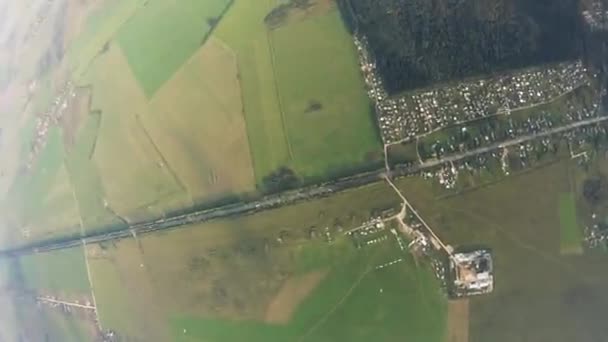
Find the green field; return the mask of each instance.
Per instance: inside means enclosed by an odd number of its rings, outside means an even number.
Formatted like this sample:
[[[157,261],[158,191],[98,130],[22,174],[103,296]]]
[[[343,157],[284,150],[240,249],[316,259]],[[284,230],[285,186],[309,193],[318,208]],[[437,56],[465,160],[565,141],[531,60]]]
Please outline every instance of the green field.
[[[276,4],[274,0],[235,0],[233,4],[217,27],[214,34],[231,48],[237,55],[247,130],[250,143],[256,178],[258,182],[266,175],[283,165],[287,165],[290,159],[286,137],[283,127],[282,115],[277,96],[277,87],[274,76],[272,62],[272,56],[269,43],[269,35],[263,20]]]
[[[106,0],[100,5],[93,5],[80,31],[68,48],[67,53],[68,60],[71,67],[72,76],[77,80],[84,74],[95,58],[100,52],[105,44],[110,42],[123,24],[129,20],[139,10],[146,0]]]
[[[319,177],[347,167],[356,167],[363,163],[381,159],[379,139],[375,132],[372,110],[359,69],[357,54],[354,44],[341,19],[339,11],[333,7],[329,12],[296,22],[292,22],[271,31],[273,59],[277,85],[290,147],[293,154],[292,166],[304,177]],[[321,109],[312,109],[313,104],[317,105]]]
[[[378,184],[346,192],[324,199],[300,204],[250,216],[211,222],[170,232],[143,236],[137,242],[129,240],[89,247],[93,282],[102,323],[128,338],[147,338],[172,335],[177,339],[238,341],[245,329],[235,329],[235,320],[253,329],[250,333],[260,339],[272,336],[299,336],[307,334],[306,340],[319,341],[350,339],[363,342],[374,334],[394,340],[407,336],[414,340],[422,336],[429,336],[429,341],[440,341],[444,333],[445,317],[445,298],[441,295],[435,279],[424,264],[417,266],[399,250],[393,237],[384,243],[359,249],[339,231],[354,227],[381,210],[398,207],[398,199],[386,184]],[[269,305],[289,280],[316,272],[324,274],[319,283],[294,307],[285,324],[268,323]],[[375,266],[403,256],[408,259],[390,268],[375,271]],[[324,239],[325,226],[335,238],[330,245]],[[406,331],[402,329],[403,318],[417,323]],[[360,313],[363,306],[373,313],[372,318]],[[347,329],[348,325],[360,325],[361,329]]]
[[[90,287],[87,275],[83,249],[80,247],[41,254],[36,254],[25,256],[20,259],[20,266],[22,271],[25,284],[28,288],[56,295],[61,294],[82,295],[86,295],[90,294]]]
[[[395,241],[389,241],[395,245],[378,245],[360,250],[346,247],[334,260],[319,260],[333,266],[329,274],[297,309],[289,323],[282,325],[250,321],[246,322],[234,322],[223,320],[196,319],[192,317],[178,317],[171,320],[176,341],[318,341],[369,341],[373,339],[380,341],[444,341],[446,322],[446,302],[433,275],[428,269],[417,267],[411,257],[398,253]],[[393,260],[398,256],[406,257],[405,261],[385,269],[375,270],[374,265]],[[350,240],[335,242],[350,244]]]
[[[159,89],[150,102],[149,110],[145,115],[141,115],[141,121],[144,126],[189,199],[196,203],[233,193],[252,192],[255,188],[255,180],[245,122],[242,111],[242,102],[237,63],[234,53],[222,43],[212,37]]]
[[[605,255],[584,255],[576,258],[564,257],[561,253],[560,222],[559,208],[561,195],[571,190],[567,168],[576,167],[576,163],[567,160],[545,167],[540,171],[507,178],[498,183],[444,199],[434,199],[428,182],[412,178],[400,181],[400,186],[409,197],[410,202],[441,237],[448,243],[454,245],[483,245],[493,249],[496,282],[493,294],[472,299],[470,317],[471,341],[511,342],[516,341],[596,341],[605,337],[606,329],[600,318],[607,314],[605,286],[608,281],[607,273],[603,271],[608,260]]]
[[[560,195],[559,202],[560,235],[560,249],[563,254],[578,254],[582,253],[582,233],[578,224],[577,220],[576,203],[574,194],[570,193],[565,193]]]
[[[121,27],[117,37],[118,41],[124,52],[136,78],[147,96],[151,97],[173,74],[201,45],[203,40],[212,28],[209,21],[216,21],[229,4],[229,0],[208,0],[204,1],[190,0],[177,2],[170,0],[157,0],[148,2],[132,18]]]
[[[246,122],[257,182],[281,166],[288,166],[304,177],[325,178],[361,162],[377,161],[380,145],[373,126],[369,104],[358,69],[356,53],[352,40],[344,27],[337,10],[331,7],[301,20],[293,20],[272,31],[264,24],[264,17],[278,4],[271,0],[256,1],[246,0],[236,0],[215,31],[215,35],[234,50],[238,59]],[[327,55],[333,56],[328,61]]]

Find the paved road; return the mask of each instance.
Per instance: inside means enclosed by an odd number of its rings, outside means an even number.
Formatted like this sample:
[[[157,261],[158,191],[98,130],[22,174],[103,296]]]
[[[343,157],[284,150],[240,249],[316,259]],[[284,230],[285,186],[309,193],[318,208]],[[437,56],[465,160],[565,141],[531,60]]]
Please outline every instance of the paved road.
[[[75,237],[52,241],[45,241],[28,246],[0,251],[0,257],[15,256],[68,248],[83,245],[132,237],[133,233],[142,234],[162,230],[173,229],[194,223],[199,223],[221,218],[246,215],[261,211],[268,210],[315,198],[321,198],[347,189],[354,188],[380,181],[386,176],[386,170],[383,168],[379,170],[359,174],[332,182],[303,188],[268,196],[248,202],[240,202],[203,210],[194,210],[188,213],[134,224],[112,232],[90,233],[82,237]],[[454,155],[437,160],[427,161],[411,167],[401,168],[391,171],[391,177],[399,177],[417,173],[423,170],[435,167],[445,163],[457,161],[500,148],[519,144],[534,139],[560,133],[577,128],[602,122],[608,120],[608,116],[601,116],[580,121],[534,134],[527,135]]]
[[[435,167],[442,164],[457,161],[480,154],[492,151],[493,150],[520,144],[527,141],[552,135],[561,133],[581,127],[599,123],[608,120],[608,116],[601,116],[575,122],[567,125],[554,128],[538,133],[521,136],[507,141],[499,142],[476,149],[453,155],[436,160],[426,161],[419,165],[419,169],[421,170]]]

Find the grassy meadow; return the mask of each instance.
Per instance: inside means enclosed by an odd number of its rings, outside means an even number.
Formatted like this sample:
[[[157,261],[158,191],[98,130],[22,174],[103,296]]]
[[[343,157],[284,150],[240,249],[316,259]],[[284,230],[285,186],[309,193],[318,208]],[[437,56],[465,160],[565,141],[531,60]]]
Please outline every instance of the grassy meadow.
[[[184,63],[196,52],[229,3],[229,0],[208,0],[204,1],[190,0],[176,2],[171,0],[148,1],[129,21],[123,25],[118,33],[117,40],[123,50],[135,77],[138,81],[144,93],[150,98],[175,72]]]
[[[215,30],[214,35],[230,47],[237,56],[243,102],[248,135],[256,178],[258,182],[265,176],[281,166],[289,164],[290,158],[286,134],[284,127],[280,105],[277,95],[278,90],[273,71],[272,56],[270,45],[270,36],[263,18],[277,5],[276,1],[270,0],[253,1],[249,0],[235,0]]]
[[[608,280],[606,273],[602,271],[607,260],[605,255],[592,254],[573,257],[561,255],[560,200],[562,194],[570,191],[569,168],[578,166],[569,159],[545,167],[538,171],[507,178],[497,183],[443,199],[435,198],[428,182],[412,178],[401,180],[399,185],[412,204],[441,237],[448,243],[454,245],[481,245],[490,247],[494,252],[496,288],[492,294],[471,299],[470,324],[471,341],[485,341],[506,342],[530,340],[535,341],[596,341],[608,332],[601,319],[607,312],[604,287]]]
[[[425,266],[416,267],[410,258],[392,268],[375,271],[375,266],[402,256],[391,234],[385,243],[359,250],[339,231],[357,226],[378,210],[398,207],[399,201],[386,184],[378,183],[371,186],[338,194],[328,198],[245,217],[216,221],[168,232],[143,236],[136,241],[131,239],[88,247],[93,282],[102,323],[129,338],[147,338],[172,335],[174,339],[224,341],[238,340],[242,329],[234,330],[235,324],[253,327],[252,335],[262,339],[268,333],[289,336],[308,335],[306,340],[327,340],[336,335],[363,341],[373,334],[381,333],[392,341],[403,335],[400,317],[404,315],[421,323],[406,336],[422,336],[430,328],[440,337],[443,333],[445,302],[441,299],[438,285]],[[285,287],[292,289],[294,295],[285,297],[295,301],[291,306],[269,309],[274,298],[281,295]],[[366,323],[367,315],[355,315],[354,311],[372,305],[375,319]],[[312,287],[298,288],[298,279],[308,279],[316,274],[318,278]],[[342,327],[349,324],[362,324],[361,331],[348,331]],[[328,244],[324,237],[326,227],[335,237],[334,243]],[[419,305],[428,306],[424,315],[417,316]],[[385,321],[386,332],[378,332],[378,324]],[[316,322],[324,315],[327,322]],[[358,286],[352,283],[363,276]]]
[[[293,155],[292,166],[304,177],[323,176],[346,167],[356,167],[365,162],[377,161],[381,159],[379,138],[375,133],[372,108],[364,87],[364,82],[360,73],[356,49],[341,19],[339,11],[332,7],[328,12],[310,17],[300,21],[290,22],[271,31],[273,59],[276,78],[289,144]]]
[[[83,250],[82,246],[69,249],[56,251],[48,253],[27,255],[19,258],[19,264],[23,277],[24,285],[28,288],[44,294],[59,296],[63,298],[77,296],[86,296],[90,295],[90,286],[87,274]]]
[[[233,52],[218,40],[211,38],[160,88],[150,102],[150,111],[141,117],[141,121],[178,180],[190,199],[195,202],[226,194],[253,191],[255,182],[243,111],[236,58]]]
[[[582,247],[582,231],[578,223],[576,207],[576,200],[574,194],[570,193],[562,193],[559,198],[560,241],[560,249],[563,254],[580,254],[583,252]]]
[[[349,167],[354,167],[357,163],[377,160],[380,147],[373,125],[369,104],[358,67],[356,53],[352,40],[347,32],[335,7],[326,5],[323,1],[313,1],[313,15],[296,16],[297,20],[288,20],[280,27],[272,29],[265,24],[264,18],[278,3],[270,0],[258,1],[236,0],[219,25],[214,34],[237,54],[246,121],[257,182],[281,166],[289,166],[304,178],[323,178]],[[314,10],[317,6],[322,6],[324,11]]]

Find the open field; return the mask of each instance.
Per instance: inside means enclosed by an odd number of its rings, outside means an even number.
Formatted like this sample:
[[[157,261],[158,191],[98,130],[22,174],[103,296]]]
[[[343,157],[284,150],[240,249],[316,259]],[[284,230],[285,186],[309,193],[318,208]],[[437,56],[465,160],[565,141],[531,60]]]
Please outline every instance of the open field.
[[[68,298],[76,296],[90,296],[90,287],[86,271],[83,249],[79,247],[70,249],[56,251],[49,253],[28,255],[19,259],[19,264],[23,276],[24,284],[27,288],[38,292],[45,295],[54,295],[63,298]]]
[[[103,51],[105,44],[109,44],[122,26],[126,22],[136,13],[147,0],[105,0],[97,5],[89,6],[91,7],[79,33],[69,47],[66,53],[71,69],[71,73],[73,78],[78,81],[82,77],[96,57]]]
[[[494,294],[471,299],[470,318],[470,341],[484,341],[507,342],[528,340],[533,341],[598,341],[608,333],[608,329],[601,318],[608,313],[607,298],[605,291],[608,277],[603,270],[607,259],[606,255],[584,255],[573,258],[561,256],[559,208],[560,195],[571,190],[567,167],[576,167],[574,161],[566,160],[546,167],[539,171],[504,180],[498,183],[441,200],[434,199],[428,182],[412,178],[399,181],[399,185],[414,206],[444,241],[453,245],[481,245],[490,247],[494,254],[496,284]]]
[[[562,193],[559,198],[559,209],[560,231],[560,250],[562,254],[580,254],[583,252],[582,247],[582,231],[578,223],[576,209],[576,203],[574,194],[570,193]]]
[[[79,215],[76,203],[72,194],[71,183],[64,159],[65,155],[61,133],[58,128],[53,128],[49,134],[47,144],[38,156],[31,171],[20,175],[16,179],[12,186],[8,200],[3,204],[4,218],[5,222],[11,222],[14,228],[8,232],[11,242],[17,244],[29,241],[35,241],[43,239],[55,238],[79,233]]]
[[[242,111],[242,105],[236,58],[231,50],[212,37],[175,73],[173,77],[162,86],[150,102],[150,112],[140,115],[140,120],[170,168],[191,200],[196,202],[222,195],[254,191],[255,181],[245,123]]]
[[[0,329],[0,338],[4,341],[17,341],[21,340],[38,341],[71,341],[76,342],[92,340],[95,333],[94,316],[92,312],[77,311],[65,312],[60,309],[38,304],[35,300],[35,295],[53,295],[65,300],[76,300],[85,301],[90,293],[84,269],[83,251],[81,247],[68,250],[30,256],[19,259],[3,259],[0,265],[0,314],[2,320],[2,329]]]
[[[117,39],[127,59],[135,77],[147,96],[151,97],[173,74],[201,45],[208,33],[217,22],[223,11],[229,4],[229,0],[212,0],[202,1],[192,0],[182,1],[161,0],[148,2],[128,22],[123,25],[118,33]]]
[[[107,201],[118,214],[128,219],[135,219],[143,215],[150,215],[150,206],[162,201],[181,190],[173,176],[164,165],[163,159],[138,120],[136,115],[144,115],[148,109],[147,100],[133,76],[121,49],[113,44],[106,53],[97,58],[88,76],[93,88],[93,109],[101,112],[101,121],[98,133],[90,138],[95,139],[94,148],[91,152],[103,184]]]
[[[416,268],[411,258],[388,269],[376,270],[370,269],[374,261],[378,262],[387,246],[377,246],[357,255],[342,255],[346,262],[338,268],[334,268],[330,274],[298,309],[292,321],[286,325],[269,325],[258,322],[236,322],[187,318],[177,318],[173,322],[176,341],[241,341],[245,339],[252,341],[282,340],[287,341],[368,341],[373,338],[382,341],[443,341],[445,330],[445,302],[432,274]]]
[[[289,283],[289,279],[305,279],[315,272],[329,272],[315,287],[313,282],[303,289],[300,304],[285,311],[293,310],[288,333],[292,336],[304,333],[304,328],[316,325],[316,321],[352,287],[352,281],[373,266],[390,261],[400,254],[396,242],[389,240],[386,245],[374,247],[373,256],[363,250],[357,250],[350,241],[339,236],[339,230],[355,227],[379,210],[398,207],[398,200],[385,184],[380,183],[364,188],[345,192],[328,198],[245,217],[217,221],[179,230],[140,237],[138,241],[128,240],[88,247],[95,291],[104,327],[115,329],[126,336],[137,337],[143,325],[164,335],[170,327],[175,337],[183,338],[183,329],[192,330],[193,338],[202,331],[228,338],[233,326],[233,320],[262,327],[260,333],[266,330],[281,333],[280,325],[264,323],[273,301]],[[398,271],[370,276],[369,280],[362,281],[361,294],[343,299],[345,306],[369,306],[370,292],[379,295],[378,286],[383,286],[386,296],[430,301],[433,314],[444,311],[438,301],[439,290],[433,276],[424,268],[417,269],[410,260],[406,269],[395,266]],[[325,339],[337,331],[344,334],[337,326],[343,324],[349,315],[341,312],[342,305],[337,305],[335,314],[327,314],[327,324],[320,323],[310,334],[310,340]],[[389,309],[378,303],[378,320],[388,319],[389,312],[413,307],[396,303]],[[412,298],[402,295],[403,285],[409,283],[402,277],[418,277],[425,285],[413,282]],[[362,341],[377,325],[369,323],[364,331],[352,333]],[[325,241],[325,227],[336,237],[331,245]],[[427,323],[442,326],[442,319],[435,321],[419,318]],[[387,336],[398,336],[392,327]],[[430,291],[420,298],[416,291]],[[393,324],[402,324],[401,318],[396,318]],[[362,320],[366,317],[358,316],[351,319]],[[195,328],[201,323],[206,329]],[[424,330],[429,325],[419,325]]]
[[[318,6],[314,0],[313,5],[324,11],[311,11],[314,15],[298,16],[273,29],[265,24],[264,19],[277,4],[273,1],[236,0],[213,34],[233,49],[237,56],[247,128],[253,159],[256,179],[259,183],[266,176],[282,166],[290,167],[302,177],[318,179],[328,177],[343,170],[362,165],[356,163],[378,161],[380,149],[358,65],[354,45],[343,24],[337,10],[322,0]],[[327,54],[332,54],[332,59],[326,60]]]
[[[269,37],[264,21],[265,16],[276,6],[276,1],[270,0],[253,1],[249,0],[235,0],[215,30],[214,35],[228,45],[234,51],[237,56],[247,128],[256,179],[259,182],[267,175],[282,165],[287,165],[290,159],[286,135],[284,130],[281,111],[273,69]]]
[[[379,138],[376,134],[371,106],[364,87],[364,82],[360,73],[356,50],[350,35],[346,30],[337,9],[333,8],[327,12],[301,21],[289,23],[271,31],[271,44],[277,85],[290,147],[293,154],[293,166],[303,177],[321,177],[344,168],[361,166],[360,163],[378,161],[381,157]]]

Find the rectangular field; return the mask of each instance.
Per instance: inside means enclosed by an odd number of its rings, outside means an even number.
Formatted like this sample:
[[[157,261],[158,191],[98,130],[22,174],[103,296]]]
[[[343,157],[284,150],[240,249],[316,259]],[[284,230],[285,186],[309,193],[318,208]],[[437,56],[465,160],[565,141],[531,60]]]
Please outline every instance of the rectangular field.
[[[135,77],[141,86],[146,96],[151,97],[200,46],[208,33],[217,22],[225,9],[229,4],[229,0],[207,0],[203,1],[195,0],[178,1],[168,0],[148,1],[130,20],[123,25],[118,34],[118,42],[123,50]]]
[[[172,172],[192,201],[199,202],[227,195],[252,191],[256,188],[243,111],[236,56],[227,46],[212,37],[181,67],[176,71],[175,75],[160,88],[150,102],[150,112],[141,115],[140,120]]]
[[[359,68],[356,49],[350,35],[347,31],[336,8],[332,8],[328,12],[313,16],[301,21],[291,22],[271,31],[274,67],[279,95],[290,147],[293,154],[293,168],[304,177],[318,177],[328,175],[345,168],[357,167],[361,163],[377,161],[381,159],[380,143],[374,126],[373,113]]]
[[[560,249],[562,254],[580,254],[583,252],[582,247],[582,233],[577,220],[576,203],[574,194],[570,193],[564,193],[560,195],[559,202],[560,237]]]
[[[279,102],[277,85],[274,77],[270,45],[270,36],[264,23],[264,17],[278,4],[273,0],[235,0],[213,34],[230,47],[235,53],[237,57],[245,116],[256,180],[259,184],[263,178],[281,166],[289,165],[290,159],[286,134],[283,128],[283,121]]]
[[[90,287],[87,275],[83,249],[80,247],[70,249],[60,250],[42,254],[36,254],[24,256],[19,259],[19,265],[24,278],[25,286],[31,290],[38,291],[42,294],[59,296],[64,298],[72,296],[90,296]]]

